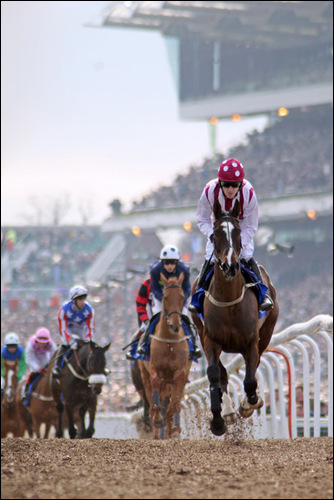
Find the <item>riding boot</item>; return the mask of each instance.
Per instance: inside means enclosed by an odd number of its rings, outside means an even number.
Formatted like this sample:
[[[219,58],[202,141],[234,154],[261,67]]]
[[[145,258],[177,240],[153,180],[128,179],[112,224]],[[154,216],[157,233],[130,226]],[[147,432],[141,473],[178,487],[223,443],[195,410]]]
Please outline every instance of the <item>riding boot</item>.
[[[135,342],[137,338],[139,338],[141,334],[141,330],[137,330],[131,339],[130,343],[131,345]],[[132,349],[130,349],[126,354],[126,359],[130,360],[134,360],[135,359],[131,353]]]
[[[149,323],[146,328],[145,332],[143,334],[140,338],[137,349],[137,353],[141,355],[144,355],[148,354],[148,351],[145,344],[147,343],[150,334],[149,329],[149,327],[150,323]]]
[[[247,261],[247,266],[256,276],[258,280],[262,283],[263,283],[263,279],[261,273],[261,272],[254,258],[253,257]],[[274,306],[273,300],[272,300],[270,296],[266,293],[260,305],[259,306],[259,310],[264,311],[271,310]]]
[[[61,345],[61,346],[58,353],[52,373],[53,377],[57,379],[60,379],[61,375],[61,365],[63,356],[68,349],[68,346],[64,345]]]
[[[187,315],[183,314],[182,313],[182,318],[185,321],[189,328],[189,332],[192,340],[193,346],[193,351],[190,356],[194,356],[197,359],[201,358],[202,354],[196,342],[197,330],[195,325],[191,322],[189,317]]]
[[[207,290],[208,286],[207,280],[205,279],[208,272],[214,265],[214,263],[209,261],[210,260],[205,260],[201,268],[196,288],[196,292],[197,290],[198,292],[199,288],[204,288],[202,289]],[[191,304],[187,307],[190,312],[200,313],[201,311],[195,306]]]

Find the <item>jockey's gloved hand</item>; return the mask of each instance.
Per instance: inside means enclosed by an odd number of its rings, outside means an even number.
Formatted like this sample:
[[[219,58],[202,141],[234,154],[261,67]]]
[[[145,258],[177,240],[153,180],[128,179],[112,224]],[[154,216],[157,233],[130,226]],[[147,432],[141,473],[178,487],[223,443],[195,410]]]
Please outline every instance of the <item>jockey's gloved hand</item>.
[[[141,332],[145,332],[147,328],[147,326],[149,322],[150,321],[146,320],[141,324],[140,330]]]
[[[77,350],[78,348],[78,344],[76,339],[72,339],[70,342],[70,344],[69,344],[72,350]]]

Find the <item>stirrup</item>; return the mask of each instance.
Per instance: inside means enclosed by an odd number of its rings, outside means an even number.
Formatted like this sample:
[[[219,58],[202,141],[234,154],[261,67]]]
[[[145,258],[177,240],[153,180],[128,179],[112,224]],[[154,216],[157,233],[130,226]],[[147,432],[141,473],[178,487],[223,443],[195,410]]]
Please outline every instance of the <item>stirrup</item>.
[[[273,300],[266,294],[263,299],[259,307],[259,310],[263,311],[267,311],[273,309],[274,305]]]
[[[61,377],[61,372],[59,368],[58,367],[54,367],[54,369],[52,371],[52,376],[57,379],[60,379]]]
[[[196,347],[191,354],[192,357],[193,355],[196,359],[200,359],[202,356],[202,354],[199,348],[197,347]]]
[[[198,308],[191,304],[188,306],[188,310],[191,312],[196,313],[200,312]]]

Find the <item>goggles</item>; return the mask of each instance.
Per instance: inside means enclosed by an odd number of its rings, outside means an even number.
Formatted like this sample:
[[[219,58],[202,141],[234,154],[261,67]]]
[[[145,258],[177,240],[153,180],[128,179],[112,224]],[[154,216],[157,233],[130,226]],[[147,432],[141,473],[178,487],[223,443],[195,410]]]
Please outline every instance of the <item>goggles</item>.
[[[234,188],[239,188],[241,184],[240,182],[227,182],[221,181],[221,186],[227,188],[231,187]]]
[[[165,259],[162,261],[163,265],[176,265],[178,261],[179,260],[173,259]]]

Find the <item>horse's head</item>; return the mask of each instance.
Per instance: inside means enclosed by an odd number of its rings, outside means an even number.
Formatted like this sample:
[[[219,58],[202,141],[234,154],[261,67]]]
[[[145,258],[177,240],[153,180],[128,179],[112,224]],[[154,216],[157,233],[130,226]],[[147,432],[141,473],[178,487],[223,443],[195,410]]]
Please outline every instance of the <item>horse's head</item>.
[[[178,278],[175,277],[167,279],[161,272],[160,278],[163,283],[162,313],[162,314],[168,325],[170,329],[173,333],[178,333],[182,325],[181,320],[182,311],[184,303],[184,293],[182,287],[182,283],[184,279],[183,271]]]
[[[97,395],[101,393],[102,385],[106,383],[106,365],[105,352],[110,348],[110,343],[103,347],[98,346],[94,341],[90,341],[89,345],[90,349],[87,361],[87,368],[89,373],[89,377],[88,382],[92,387],[93,393]]]
[[[15,399],[15,396],[18,383],[17,370],[18,372],[18,360],[15,361],[3,360],[4,366],[4,374],[5,384],[4,393],[4,397],[7,403],[13,403]]]
[[[241,230],[239,224],[238,216],[240,212],[240,204],[238,200],[236,200],[233,210],[227,212],[222,210],[219,202],[217,199],[214,204],[214,210],[213,210],[215,219],[214,224],[214,237],[213,235],[214,252],[219,268],[223,273],[226,280],[230,281],[235,277],[240,269],[239,260],[239,256],[241,249]]]

